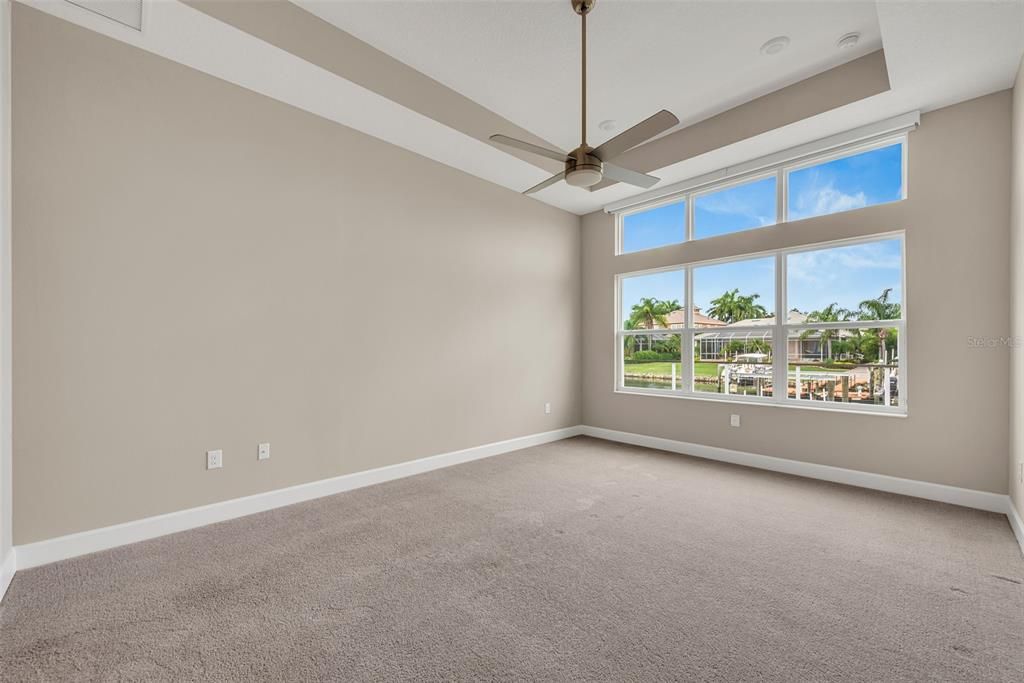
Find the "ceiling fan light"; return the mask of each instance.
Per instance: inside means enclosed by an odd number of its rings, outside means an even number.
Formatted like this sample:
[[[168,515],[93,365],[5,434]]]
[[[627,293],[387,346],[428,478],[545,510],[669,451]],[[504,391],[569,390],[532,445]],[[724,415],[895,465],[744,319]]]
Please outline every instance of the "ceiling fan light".
[[[577,187],[587,188],[597,184],[602,180],[602,175],[601,171],[598,167],[590,165],[582,165],[568,172],[565,177],[567,184]]]

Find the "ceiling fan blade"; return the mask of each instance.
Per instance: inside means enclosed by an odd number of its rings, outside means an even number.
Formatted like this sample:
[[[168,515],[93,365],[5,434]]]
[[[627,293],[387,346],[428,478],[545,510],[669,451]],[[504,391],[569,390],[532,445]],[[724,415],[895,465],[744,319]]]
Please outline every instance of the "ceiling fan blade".
[[[592,153],[603,161],[611,160],[628,150],[673,127],[679,123],[678,117],[666,110],[662,110],[647,119],[624,131],[596,148]]]
[[[558,161],[564,162],[568,156],[566,153],[546,148],[500,134],[494,134],[489,139],[494,142],[526,151]]]
[[[661,180],[659,178],[612,164],[604,163],[603,168],[603,174],[606,179],[626,183],[644,188],[651,188]]]
[[[565,171],[559,173],[524,191],[523,194],[531,194],[547,187],[565,178]]]

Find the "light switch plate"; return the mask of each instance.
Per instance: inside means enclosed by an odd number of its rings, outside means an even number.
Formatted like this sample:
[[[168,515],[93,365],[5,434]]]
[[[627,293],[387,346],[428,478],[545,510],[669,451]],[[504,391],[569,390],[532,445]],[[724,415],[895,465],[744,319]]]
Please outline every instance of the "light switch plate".
[[[270,458],[270,443],[260,443],[258,447],[258,460],[265,460]]]
[[[730,418],[730,425],[733,427],[740,427],[740,416],[737,414],[732,414]]]

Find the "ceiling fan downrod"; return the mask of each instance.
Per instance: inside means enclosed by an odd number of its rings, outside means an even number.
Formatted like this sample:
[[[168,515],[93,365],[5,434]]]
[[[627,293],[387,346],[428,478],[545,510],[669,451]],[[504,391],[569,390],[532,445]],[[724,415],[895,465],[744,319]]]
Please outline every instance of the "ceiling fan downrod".
[[[622,182],[643,188],[652,187],[659,179],[650,175],[619,166],[612,162],[620,155],[678,124],[678,118],[666,110],[662,110],[594,148],[587,145],[587,51],[586,17],[593,9],[597,0],[570,0],[573,11],[581,17],[581,144],[570,152],[564,152],[507,136],[499,133],[488,137],[493,142],[564,163],[564,170],[526,190],[524,194],[531,194],[563,180],[570,185],[593,190],[605,179],[615,182]]]
[[[573,9],[581,18],[581,145],[571,153],[571,168],[567,168],[565,178],[567,184],[578,187],[591,187],[601,181],[603,176],[603,162],[598,158],[590,154],[592,148],[587,145],[587,16],[594,7],[596,0],[570,0]]]

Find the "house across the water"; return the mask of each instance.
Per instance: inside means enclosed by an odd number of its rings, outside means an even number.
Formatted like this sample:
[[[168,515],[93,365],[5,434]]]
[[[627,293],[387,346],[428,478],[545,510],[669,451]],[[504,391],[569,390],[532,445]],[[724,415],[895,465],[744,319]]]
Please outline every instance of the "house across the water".
[[[720,324],[712,331],[702,332],[695,335],[700,361],[714,361],[725,360],[738,354],[764,352],[770,357],[772,346],[772,335],[775,323],[774,315],[769,317],[748,319],[727,324],[720,321],[713,321]],[[805,336],[789,338],[787,345],[788,360],[792,362],[804,362],[823,361],[826,351],[819,331],[810,331]],[[807,315],[797,311],[790,311],[787,316],[787,324],[804,324],[807,320]],[[848,330],[837,330],[833,336],[833,340],[845,339],[853,335]]]

